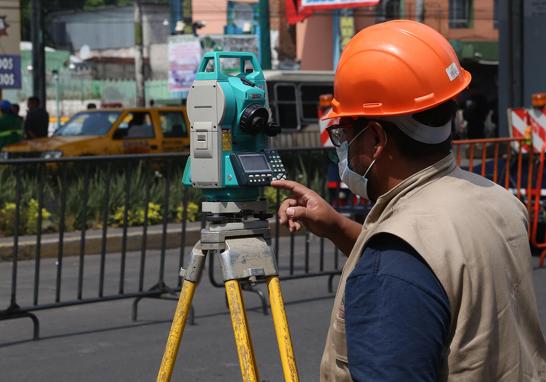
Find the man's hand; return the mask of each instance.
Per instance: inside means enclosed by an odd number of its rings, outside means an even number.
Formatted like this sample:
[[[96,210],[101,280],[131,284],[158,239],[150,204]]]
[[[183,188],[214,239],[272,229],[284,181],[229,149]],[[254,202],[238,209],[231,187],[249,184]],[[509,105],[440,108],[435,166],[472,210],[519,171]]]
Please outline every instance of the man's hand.
[[[315,192],[304,186],[294,181],[281,180],[272,182],[271,186],[278,189],[283,189],[291,191],[292,195],[285,199],[280,206],[278,212],[280,223],[287,226],[291,232],[299,231],[304,226],[313,233],[319,236],[328,238],[344,252],[348,254],[352,248],[360,232],[361,225],[349,219],[337,212],[334,208]]]

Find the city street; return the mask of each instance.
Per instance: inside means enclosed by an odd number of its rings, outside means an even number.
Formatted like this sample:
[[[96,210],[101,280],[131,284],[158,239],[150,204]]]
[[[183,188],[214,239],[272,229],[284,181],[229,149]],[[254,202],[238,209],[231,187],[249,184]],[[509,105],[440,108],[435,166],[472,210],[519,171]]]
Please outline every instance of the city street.
[[[3,381],[149,381],[154,380],[160,363],[175,306],[175,301],[145,299],[139,304],[139,322],[131,322],[131,306],[133,299],[77,306],[36,312],[41,324],[41,341],[31,341],[32,328],[30,319],[0,321],[0,368]],[[235,381],[240,379],[239,368],[229,314],[223,295],[223,291],[212,286],[205,274],[194,299],[197,325],[187,327],[172,380],[203,381]],[[327,277],[287,281],[282,284],[299,370],[303,381],[316,381],[333,298],[327,289]],[[245,297],[256,355],[259,365],[261,379],[265,381],[281,381],[282,375],[271,316],[264,316],[257,295],[245,292]],[[20,262],[18,292],[24,305],[31,303],[34,261]],[[77,257],[65,258],[63,273],[63,298],[75,297],[77,281]],[[42,260],[43,272],[41,276],[41,301],[50,301],[54,293],[55,268],[53,259]],[[84,298],[96,293],[99,256],[87,256],[85,265]],[[119,254],[108,254],[105,291],[115,292],[117,284]],[[4,308],[9,300],[10,263],[1,263],[0,268],[0,306]],[[127,259],[127,293],[137,284],[139,253],[129,253]],[[172,250],[167,253],[166,280],[175,280],[179,250]],[[155,276],[159,259],[158,251],[149,251],[147,274]],[[296,271],[300,270],[304,252],[303,236],[296,239]],[[311,247],[311,256],[318,251],[316,239]],[[281,249],[286,249],[289,242],[287,238],[281,241]],[[285,256],[281,256],[281,271],[285,262]],[[154,285],[151,276],[145,286]]]
[[[160,363],[175,306],[175,301],[144,299],[139,306],[139,321],[131,322],[131,300],[127,300],[76,306],[37,312],[41,325],[41,341],[31,341],[32,329],[29,319],[0,321],[0,368],[3,381],[154,381]],[[187,326],[172,381],[240,381],[239,368],[233,340],[231,325],[222,290],[214,288],[205,276],[194,299],[197,325]],[[282,284],[300,374],[303,381],[317,381],[320,359],[334,296],[327,291],[327,277],[287,281]],[[258,298],[254,294],[246,293],[245,297],[261,381],[282,381],[282,376],[271,317],[262,315]],[[546,270],[534,269],[534,277],[542,324],[546,327]],[[76,257],[65,259],[63,296],[75,293],[76,272],[71,272],[77,263]],[[20,296],[30,296],[34,262],[20,263]],[[87,256],[86,261],[86,291],[95,290],[91,280],[98,279],[98,256]],[[10,265],[3,262],[0,266],[0,302],[3,307],[8,299]],[[46,288],[54,278],[53,267],[48,266],[53,260],[43,260],[42,289],[45,302],[54,288]],[[136,281],[138,252],[128,255],[127,280],[128,290]],[[106,277],[108,290],[114,291],[117,285],[116,278],[118,268],[114,266],[117,256],[112,254]],[[168,251],[166,281],[175,277],[178,250]],[[304,252],[303,237],[296,241],[295,253],[300,261]],[[149,255],[150,274],[154,274],[154,264],[159,258],[156,250]],[[316,256],[316,241],[312,241],[310,257]],[[290,239],[282,239],[282,249],[286,246]]]
[[[436,371],[450,380],[505,380],[516,374],[542,381],[546,326],[546,267],[538,269],[539,257],[532,258],[532,274],[520,271],[528,259],[516,258],[532,245],[537,255],[546,250],[546,77],[545,72],[546,0],[58,0],[0,0],[0,382],[156,382],[184,275],[195,275],[196,261],[189,262],[194,243],[201,243],[208,255],[178,353],[172,381],[241,381],[238,349],[245,367],[250,348],[241,323],[239,296],[229,293],[239,347],[235,342],[223,280],[245,279],[243,298],[261,382],[284,381],[266,282],[272,288],[274,315],[279,316],[277,282],[265,278],[277,273],[268,253],[275,255],[300,381],[320,381],[320,363],[345,255],[330,242],[309,232],[331,238],[346,252],[348,245],[368,252],[347,284],[346,305],[335,304],[334,315],[346,315],[348,331],[330,336],[327,346],[332,367],[322,372],[324,380],[429,380]],[[449,359],[437,370],[442,342],[449,341]],[[361,226],[340,218],[339,213],[363,223],[366,237],[359,236]],[[285,323],[278,319],[281,345],[286,343]],[[534,281],[538,315],[530,298]],[[343,359],[348,351],[351,370]]]

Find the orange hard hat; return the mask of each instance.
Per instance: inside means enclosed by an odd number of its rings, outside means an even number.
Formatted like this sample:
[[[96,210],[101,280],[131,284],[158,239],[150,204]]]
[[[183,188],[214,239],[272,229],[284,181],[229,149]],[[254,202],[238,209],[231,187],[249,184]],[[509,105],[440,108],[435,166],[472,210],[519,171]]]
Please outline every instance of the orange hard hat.
[[[450,43],[439,33],[425,24],[408,20],[393,20],[365,28],[352,38],[342,53],[336,70],[334,84],[334,98],[332,102],[332,111],[326,115],[324,119],[352,116],[367,116],[380,117],[414,113],[431,108],[453,98],[467,87],[471,80],[471,74],[463,69]]]

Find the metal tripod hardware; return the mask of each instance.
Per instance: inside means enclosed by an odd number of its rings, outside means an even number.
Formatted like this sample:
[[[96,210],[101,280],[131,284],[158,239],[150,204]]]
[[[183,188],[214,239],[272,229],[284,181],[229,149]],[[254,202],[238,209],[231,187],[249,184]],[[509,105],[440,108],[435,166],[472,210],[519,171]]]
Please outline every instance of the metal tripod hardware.
[[[252,237],[254,236],[261,237],[270,245],[270,234],[268,222],[265,220],[256,219],[248,220],[249,219],[235,222],[217,223],[211,224],[206,228],[201,231],[201,243],[203,250],[214,250],[221,251],[226,249],[226,242],[229,238],[248,237]]]
[[[183,273],[184,280],[173,322],[157,379],[158,382],[170,381],[180,343],[196,286],[199,282],[207,254],[216,254],[220,260],[230,312],[243,382],[259,382],[259,377],[242,295],[240,282],[253,282],[259,279],[264,279],[268,287],[271,309],[285,382],[298,382],[299,380],[280,284],[276,262],[270,247],[270,234],[267,220],[251,218],[235,205],[226,203],[215,205],[209,203],[206,208],[215,212],[214,222],[201,231],[201,241],[194,246],[188,268]],[[255,207],[262,208],[263,204]]]
[[[271,249],[263,238],[259,237],[249,237],[247,238],[235,238],[226,240],[226,249],[222,252],[217,254],[221,265],[224,281],[233,280],[242,280],[254,277],[265,278],[269,276],[278,276],[278,271]]]
[[[201,248],[201,244],[199,240],[193,247],[190,261],[188,269],[181,269],[180,276],[185,280],[197,283],[199,282],[206,258],[206,256],[203,252]]]

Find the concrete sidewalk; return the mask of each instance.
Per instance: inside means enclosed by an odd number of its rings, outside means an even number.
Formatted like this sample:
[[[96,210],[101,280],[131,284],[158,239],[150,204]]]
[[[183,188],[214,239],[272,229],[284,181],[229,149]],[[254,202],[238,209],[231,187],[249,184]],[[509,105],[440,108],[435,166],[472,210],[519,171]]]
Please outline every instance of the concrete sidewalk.
[[[40,252],[42,258],[57,257],[59,249],[59,233],[54,233],[42,234]],[[102,229],[91,229],[86,231],[85,238],[85,254],[100,254],[102,250],[103,234]],[[20,260],[31,259],[35,258],[37,239],[36,235],[19,236],[18,255]],[[63,248],[64,256],[76,256],[80,254],[81,231],[74,231],[64,233]],[[120,252],[122,248],[123,236],[123,228],[108,228],[106,238],[106,253]],[[167,249],[177,248],[181,247],[182,233],[182,223],[172,223],[167,225],[166,244]],[[126,248],[127,252],[141,250],[143,237],[143,227],[128,227],[127,232]],[[160,224],[147,227],[146,248],[151,249],[161,249],[163,233],[163,226]],[[13,237],[2,237],[0,241],[0,261],[9,261],[13,253],[13,247],[14,241]],[[186,226],[186,243],[196,243],[200,238],[201,222],[188,222]],[[272,238],[275,234],[275,220],[270,218],[270,226]],[[281,227],[279,235],[284,236],[288,234],[287,228]]]

